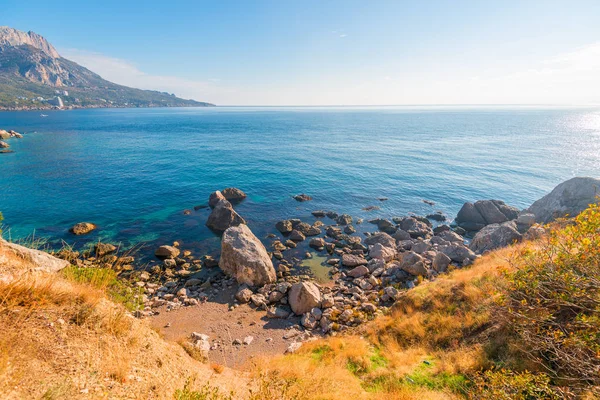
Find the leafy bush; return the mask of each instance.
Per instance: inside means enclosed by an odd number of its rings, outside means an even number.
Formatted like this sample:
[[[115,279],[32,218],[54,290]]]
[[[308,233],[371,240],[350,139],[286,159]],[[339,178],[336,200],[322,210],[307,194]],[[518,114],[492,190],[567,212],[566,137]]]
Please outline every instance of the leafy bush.
[[[470,391],[469,398],[476,400],[556,400],[563,398],[556,390],[551,387],[549,377],[544,374],[533,374],[526,371],[521,373],[517,373],[506,370],[490,370],[477,375],[473,382],[473,386]]]
[[[518,269],[515,273],[507,275],[507,286],[500,311],[505,318],[506,326],[517,335],[516,344],[521,352],[539,366],[556,384],[574,387],[600,386],[600,205],[592,205],[567,226],[551,231],[545,243],[526,252],[516,265]]]

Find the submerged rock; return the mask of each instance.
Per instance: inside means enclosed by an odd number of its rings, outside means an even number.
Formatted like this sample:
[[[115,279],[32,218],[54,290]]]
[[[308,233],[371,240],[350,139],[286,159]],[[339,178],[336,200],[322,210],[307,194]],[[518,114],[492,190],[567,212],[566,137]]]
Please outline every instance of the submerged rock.
[[[293,197],[296,201],[303,202],[312,200],[312,197],[308,195],[304,194],[300,194]]]
[[[296,242],[300,242],[305,240],[306,239],[305,235],[301,232],[297,230],[293,230],[290,234],[289,239]]]
[[[246,225],[241,225],[228,228],[223,234],[219,267],[227,274],[235,278],[240,283],[244,283],[253,286],[262,286],[276,281],[276,274],[273,264],[265,247]]]
[[[95,224],[87,222],[82,222],[76,224],[68,230],[72,233],[76,235],[83,235],[89,233],[97,228]]]
[[[350,215],[346,214],[341,214],[336,220],[336,222],[340,225],[348,225],[352,223],[353,219]]]
[[[440,222],[445,221],[446,221],[447,217],[446,216],[443,212],[439,211],[435,211],[437,212],[426,215],[426,218],[432,220]]]
[[[108,243],[97,243],[94,248],[96,256],[101,257],[106,256],[104,255],[110,254],[116,251],[117,250],[116,246],[113,245]]]
[[[282,220],[277,222],[275,226],[277,230],[283,234],[286,234],[292,232],[293,228],[292,221],[288,220]]]

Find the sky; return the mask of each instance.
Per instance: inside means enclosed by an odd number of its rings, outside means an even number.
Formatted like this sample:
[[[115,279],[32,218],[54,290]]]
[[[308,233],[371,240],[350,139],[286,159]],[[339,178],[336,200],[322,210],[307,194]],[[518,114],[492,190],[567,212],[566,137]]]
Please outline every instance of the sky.
[[[355,105],[554,104],[569,105],[600,104],[600,0],[516,0],[490,1],[432,0],[428,1],[376,0],[278,0],[202,1],[62,0],[57,2],[30,0],[0,0],[0,24],[43,35],[54,45],[62,56],[82,64],[108,80],[133,87],[166,91],[182,97],[224,105]]]

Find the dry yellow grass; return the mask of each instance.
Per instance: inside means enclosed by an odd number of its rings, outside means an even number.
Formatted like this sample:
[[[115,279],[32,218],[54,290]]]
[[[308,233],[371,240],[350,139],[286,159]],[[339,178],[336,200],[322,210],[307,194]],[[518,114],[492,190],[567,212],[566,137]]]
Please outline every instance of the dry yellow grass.
[[[491,312],[499,287],[503,283],[502,272],[512,269],[510,261],[533,243],[527,243],[493,252],[481,258],[470,268],[458,269],[406,292],[388,315],[376,319],[353,335],[319,340],[303,345],[296,354],[259,361],[249,368],[256,375],[261,374],[275,381],[286,381],[288,395],[301,399],[445,399],[462,398],[465,394],[465,376],[489,365],[490,353],[507,350],[493,342],[502,338]]]
[[[453,271],[405,293],[388,315],[378,318],[353,334],[305,343],[296,354],[257,360],[248,368],[248,378],[217,365],[210,366],[194,361],[178,344],[168,344],[144,323],[129,316],[122,307],[109,302],[102,291],[87,285],[73,283],[54,275],[28,274],[15,277],[14,271],[27,267],[18,260],[3,259],[0,248],[0,272],[3,262],[11,263],[12,279],[0,281],[0,325],[4,328],[0,340],[0,398],[171,398],[176,389],[182,388],[191,376],[194,387],[202,388],[207,381],[228,393],[232,389],[241,397],[251,400],[316,399],[330,400],[393,399],[451,399],[464,398],[467,375],[489,365],[491,358],[514,362],[491,312],[498,290],[504,282],[501,272],[511,268],[510,260],[532,244],[522,244],[483,256],[472,267]]]
[[[0,326],[2,330],[0,337],[0,399],[42,398],[46,399],[115,398],[171,399],[176,390],[182,388],[190,377],[198,388],[208,382],[227,391],[235,387],[245,388],[249,383],[244,377],[227,369],[217,374],[208,366],[191,359],[180,346],[166,342],[144,322],[134,318],[121,306],[108,301],[102,291],[89,285],[70,282],[55,274],[29,273],[27,263],[3,252],[0,246],[0,271],[10,271],[10,275],[0,275]]]

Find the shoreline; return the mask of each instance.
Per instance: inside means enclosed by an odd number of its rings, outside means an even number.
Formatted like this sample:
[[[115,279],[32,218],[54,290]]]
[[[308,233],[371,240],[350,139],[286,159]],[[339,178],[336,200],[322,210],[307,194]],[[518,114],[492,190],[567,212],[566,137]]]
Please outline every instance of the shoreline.
[[[401,299],[407,291],[448,272],[470,266],[483,254],[526,240],[534,240],[546,235],[546,228],[542,225],[555,219],[551,206],[557,199],[574,192],[573,188],[579,188],[580,204],[586,204],[594,199],[588,194],[600,187],[600,180],[591,178],[574,178],[563,183],[526,210],[517,209],[497,200],[481,200],[474,203],[465,203],[451,225],[437,212],[424,217],[415,215],[389,218],[378,218],[366,221],[332,211],[314,210],[310,218],[282,220],[273,225],[271,233],[261,240],[254,235],[234,209],[247,195],[235,187],[213,192],[207,202],[212,211],[206,223],[222,235],[220,257],[196,256],[181,243],[164,244],[155,249],[154,262],[137,265],[134,251],[99,242],[81,252],[66,247],[54,254],[77,271],[100,268],[110,269],[135,292],[133,314],[140,318],[147,318],[152,326],[171,340],[183,342],[200,349],[211,359],[235,366],[260,354],[294,353],[305,341],[353,332],[365,323],[389,312],[396,301]],[[329,280],[320,282],[314,271],[300,268],[315,257],[327,271]],[[73,234],[81,237],[98,228],[92,223],[81,223],[71,228]],[[311,202],[310,195],[295,195],[297,202]],[[369,224],[368,232],[356,232],[355,225]],[[562,210],[574,216],[581,210]],[[470,242],[466,239],[469,232],[474,235]],[[431,219],[440,223],[435,227]]]
[[[66,111],[86,109],[129,109],[152,108],[195,108],[218,107],[214,104],[207,103],[207,105],[187,105],[167,106],[163,105],[133,106],[107,106],[103,105],[93,106],[70,106],[61,108],[53,107],[40,107],[20,108],[16,108],[0,107],[0,112],[34,111]]]

